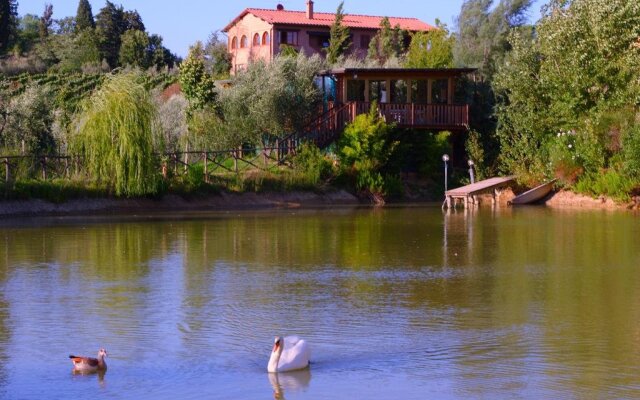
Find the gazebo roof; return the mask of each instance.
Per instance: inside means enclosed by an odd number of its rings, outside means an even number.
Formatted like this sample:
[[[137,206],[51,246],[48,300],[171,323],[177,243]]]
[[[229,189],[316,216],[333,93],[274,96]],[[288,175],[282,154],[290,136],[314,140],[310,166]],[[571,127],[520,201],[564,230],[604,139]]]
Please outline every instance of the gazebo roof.
[[[416,78],[438,76],[458,76],[474,72],[478,69],[472,68],[334,68],[320,71],[318,75],[323,76],[332,75],[341,76],[350,75],[356,77],[382,76]]]

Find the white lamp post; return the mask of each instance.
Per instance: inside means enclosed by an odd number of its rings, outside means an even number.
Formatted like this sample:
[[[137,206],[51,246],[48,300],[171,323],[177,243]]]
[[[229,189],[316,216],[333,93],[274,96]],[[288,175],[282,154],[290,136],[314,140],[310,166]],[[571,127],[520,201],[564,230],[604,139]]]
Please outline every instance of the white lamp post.
[[[449,156],[446,154],[445,153],[442,157],[442,159],[444,163],[444,175],[445,189],[445,193],[448,189],[448,166]]]

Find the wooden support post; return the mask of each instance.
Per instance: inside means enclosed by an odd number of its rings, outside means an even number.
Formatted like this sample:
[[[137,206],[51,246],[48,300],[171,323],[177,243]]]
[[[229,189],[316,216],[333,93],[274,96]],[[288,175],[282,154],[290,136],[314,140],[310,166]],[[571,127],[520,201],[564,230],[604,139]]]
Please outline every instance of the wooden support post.
[[[454,94],[454,79],[451,77],[449,77],[448,80],[447,100],[447,104],[451,105],[453,104]]]
[[[65,157],[65,172],[64,174],[65,178],[68,178],[69,174],[69,158],[67,157]]]
[[[5,181],[7,184],[10,180],[10,169],[9,158],[5,158],[4,162],[5,164]]]
[[[390,103],[392,102],[391,83],[391,79],[390,81],[389,79],[385,81],[386,100],[386,103]]]
[[[364,100],[367,104],[370,100],[370,83],[369,79],[365,79],[364,94]]]
[[[411,80],[406,80],[405,82],[407,86],[407,101],[405,102],[413,104],[412,93],[413,93],[412,84],[413,81]]]
[[[452,208],[452,200],[451,196],[447,196],[446,199],[447,208],[450,209]]]

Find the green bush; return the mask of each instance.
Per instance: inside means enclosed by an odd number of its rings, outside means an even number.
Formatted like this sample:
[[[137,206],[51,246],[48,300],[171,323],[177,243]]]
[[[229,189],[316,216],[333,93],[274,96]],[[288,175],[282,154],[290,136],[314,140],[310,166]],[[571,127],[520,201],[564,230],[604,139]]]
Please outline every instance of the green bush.
[[[590,174],[582,178],[574,187],[576,191],[593,196],[602,195],[608,196],[620,201],[625,201],[629,200],[630,193],[639,183],[624,174],[613,169],[609,169],[603,173],[594,174]]]
[[[297,154],[293,157],[292,162],[294,171],[305,178],[306,182],[310,185],[316,185],[323,179],[328,178],[332,173],[332,161],[325,157],[317,146],[311,143],[304,143],[299,149]]]
[[[377,107],[374,102],[369,113],[358,115],[353,122],[346,127],[343,134],[338,143],[338,155],[341,167],[348,174],[352,174],[355,178],[355,182],[357,190],[366,190],[374,194],[384,194],[385,183],[381,172],[397,145],[396,141],[391,140],[390,136],[393,126],[386,123],[377,113]]]
[[[623,143],[624,169],[628,175],[637,179],[640,178],[640,125],[635,125],[625,133],[622,139]]]

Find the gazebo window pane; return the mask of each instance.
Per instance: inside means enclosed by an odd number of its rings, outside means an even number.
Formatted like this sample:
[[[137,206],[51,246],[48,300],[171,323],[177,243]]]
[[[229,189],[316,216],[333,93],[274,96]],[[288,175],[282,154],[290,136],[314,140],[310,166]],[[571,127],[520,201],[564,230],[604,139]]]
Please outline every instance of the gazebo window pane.
[[[448,79],[437,79],[432,82],[432,103],[437,104],[446,104],[448,101]]]
[[[401,104],[407,103],[407,83],[403,80],[391,80],[391,102]]]
[[[347,80],[347,101],[365,101],[365,80]]]
[[[428,96],[428,82],[425,78],[421,80],[412,80],[412,102],[418,104],[426,104]]]

